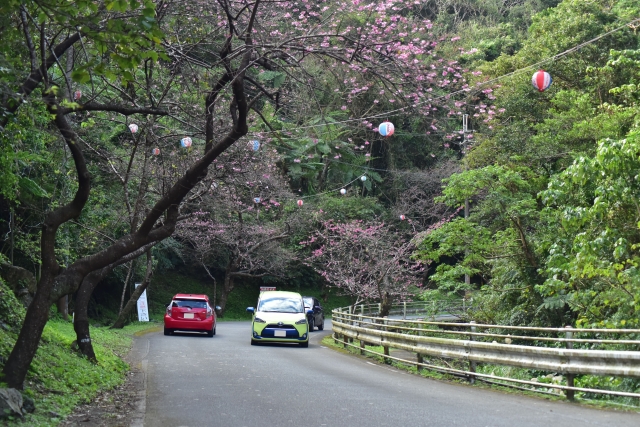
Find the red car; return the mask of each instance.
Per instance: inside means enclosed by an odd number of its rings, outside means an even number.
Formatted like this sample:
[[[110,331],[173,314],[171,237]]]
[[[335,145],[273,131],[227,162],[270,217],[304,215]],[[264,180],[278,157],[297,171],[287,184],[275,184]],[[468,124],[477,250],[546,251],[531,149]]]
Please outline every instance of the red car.
[[[205,332],[209,337],[213,337],[216,333],[216,311],[221,308],[215,307],[215,311],[210,305],[208,296],[203,294],[176,294],[167,308],[164,320],[164,335],[171,335],[175,330],[184,331]]]

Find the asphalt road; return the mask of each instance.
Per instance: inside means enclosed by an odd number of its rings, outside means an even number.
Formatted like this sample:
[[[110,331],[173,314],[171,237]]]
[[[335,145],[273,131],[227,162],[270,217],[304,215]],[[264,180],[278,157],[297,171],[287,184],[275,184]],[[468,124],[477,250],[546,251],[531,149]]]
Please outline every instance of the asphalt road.
[[[426,379],[325,348],[318,343],[330,331],[312,333],[309,349],[288,345],[250,346],[250,322],[224,322],[218,324],[217,335],[211,338],[186,334],[170,336],[154,333],[136,339],[136,348],[140,349],[143,366],[146,372],[146,399],[141,406],[145,427],[189,427],[350,426],[383,427],[396,426],[608,426],[640,426],[640,414],[589,409],[572,404],[497,392]]]

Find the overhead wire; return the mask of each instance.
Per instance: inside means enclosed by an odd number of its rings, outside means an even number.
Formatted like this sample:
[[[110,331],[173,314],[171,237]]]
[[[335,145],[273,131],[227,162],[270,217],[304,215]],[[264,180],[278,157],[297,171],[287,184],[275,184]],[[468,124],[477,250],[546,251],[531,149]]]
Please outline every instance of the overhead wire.
[[[625,28],[636,23],[640,23],[640,18],[636,18],[626,23],[589,40],[574,46],[560,53],[543,59],[537,62],[505,74],[483,82],[477,82],[476,87],[472,89],[468,88],[461,89],[416,103],[411,106],[407,106],[379,113],[369,116],[327,123],[301,126],[296,126],[295,129],[309,129],[319,127],[358,122],[375,119],[386,118],[391,115],[407,110],[407,109],[448,98],[457,95],[470,92],[476,92],[480,91],[482,87],[495,83],[507,78],[515,76],[529,70],[539,67],[544,64],[555,60],[577,51],[599,40]],[[266,131],[258,133],[263,134],[277,133],[281,131]]]
[[[295,130],[330,126],[349,123],[367,121],[378,118],[384,118],[389,116],[423,104],[436,102],[443,99],[447,99],[453,96],[464,93],[480,91],[482,87],[496,83],[500,81],[539,67],[544,64],[561,58],[579,50],[629,26],[640,22],[640,18],[636,18],[628,22],[589,40],[576,45],[562,52],[521,68],[486,81],[477,83],[475,88],[471,89],[467,88],[458,90],[408,106],[403,107],[372,115],[355,119],[350,119],[328,123],[302,126],[296,126]],[[395,174],[414,174],[419,172],[411,171],[398,171],[386,169],[380,169],[362,165],[357,165],[333,159],[325,159],[330,162],[348,165],[366,170],[370,170]],[[304,198],[309,198],[337,191],[338,189],[346,187],[367,175],[363,174],[353,180],[336,189],[301,197]],[[285,130],[273,131],[255,132],[262,135],[276,133],[291,130],[286,128]],[[422,136],[422,134],[401,134],[404,136]],[[437,134],[442,134],[445,132],[433,132]],[[290,152],[298,151],[290,148]]]

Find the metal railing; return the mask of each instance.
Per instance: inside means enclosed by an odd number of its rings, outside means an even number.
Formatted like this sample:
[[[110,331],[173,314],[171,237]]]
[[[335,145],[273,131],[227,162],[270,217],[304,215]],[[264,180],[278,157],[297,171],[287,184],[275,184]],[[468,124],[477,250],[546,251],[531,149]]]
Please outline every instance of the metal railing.
[[[345,346],[358,349],[361,354],[368,353],[383,357],[386,362],[393,360],[416,366],[418,370],[425,368],[466,378],[472,382],[476,380],[502,385],[501,381],[536,387],[525,390],[543,392],[547,389],[563,390],[569,399],[574,399],[574,392],[580,392],[640,398],[640,393],[636,393],[574,386],[575,375],[590,375],[640,378],[640,329],[607,329],[543,328],[477,324],[473,322],[463,323],[455,321],[428,321],[439,316],[432,305],[421,317],[417,310],[421,303],[404,303],[393,307],[388,317],[379,317],[379,305],[355,306],[335,309],[332,314],[333,338]],[[566,376],[566,385],[555,383],[544,383],[477,372],[477,364],[486,364],[516,367],[559,374]],[[468,369],[458,369],[426,362],[425,357],[464,361]],[[464,317],[468,306],[448,303],[444,310],[460,318]],[[414,360],[390,355],[391,348],[416,354]],[[382,353],[367,349],[365,345],[384,347]]]

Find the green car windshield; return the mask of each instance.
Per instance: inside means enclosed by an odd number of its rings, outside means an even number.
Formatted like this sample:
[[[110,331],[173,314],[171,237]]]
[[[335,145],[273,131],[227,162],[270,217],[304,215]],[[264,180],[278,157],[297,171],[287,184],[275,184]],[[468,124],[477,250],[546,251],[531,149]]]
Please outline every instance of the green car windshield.
[[[303,307],[302,300],[289,298],[276,297],[276,298],[265,299],[261,299],[257,311],[264,312],[271,312],[294,313],[303,313]]]

